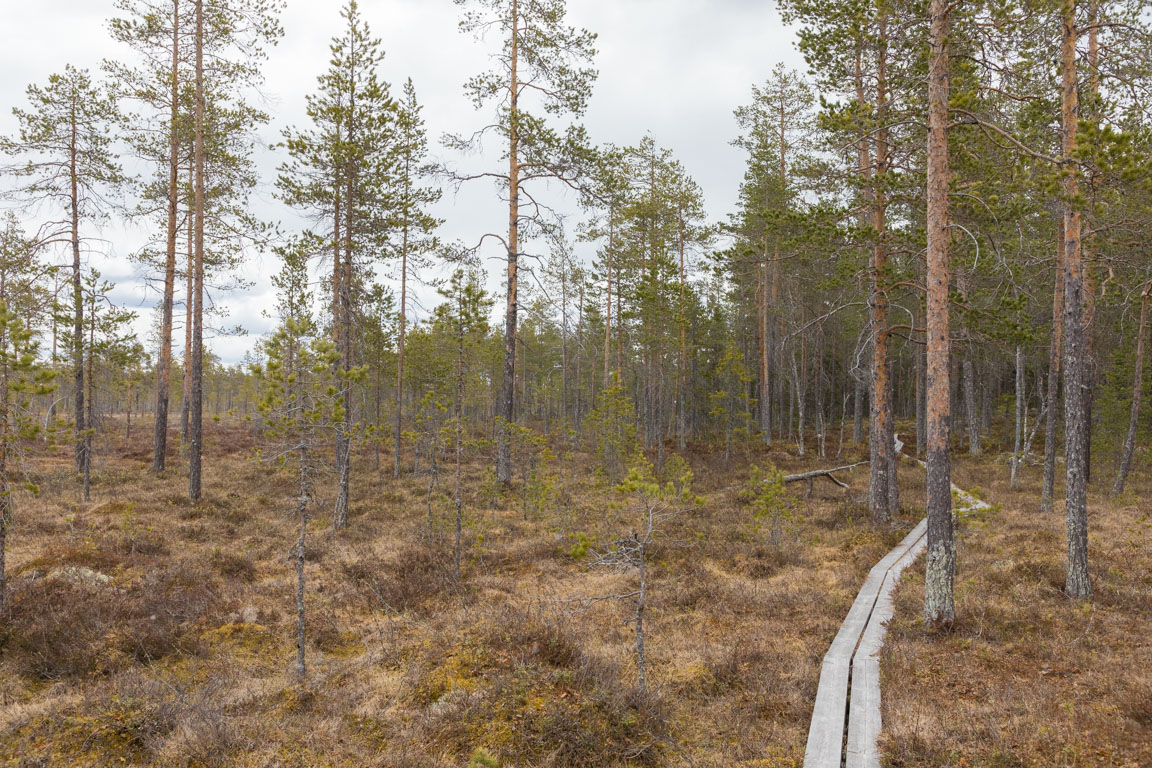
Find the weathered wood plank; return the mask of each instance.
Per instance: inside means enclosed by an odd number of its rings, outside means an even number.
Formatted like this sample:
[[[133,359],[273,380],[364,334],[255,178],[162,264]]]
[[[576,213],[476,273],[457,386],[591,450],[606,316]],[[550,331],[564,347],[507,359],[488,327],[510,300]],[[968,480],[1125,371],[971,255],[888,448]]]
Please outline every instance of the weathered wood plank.
[[[906,539],[916,536],[900,558],[887,572],[872,612],[851,662],[851,691],[846,750],[846,768],[879,768],[880,764],[877,743],[882,726],[881,709],[881,692],[879,682],[879,652],[882,647],[887,628],[894,611],[892,593],[904,568],[916,560],[926,545],[926,521],[922,521]]]
[[[924,535],[927,525],[923,522],[872,568],[824,658],[805,753],[805,768],[840,768],[844,752],[844,734],[848,711],[848,687],[852,658],[865,631],[889,572]]]

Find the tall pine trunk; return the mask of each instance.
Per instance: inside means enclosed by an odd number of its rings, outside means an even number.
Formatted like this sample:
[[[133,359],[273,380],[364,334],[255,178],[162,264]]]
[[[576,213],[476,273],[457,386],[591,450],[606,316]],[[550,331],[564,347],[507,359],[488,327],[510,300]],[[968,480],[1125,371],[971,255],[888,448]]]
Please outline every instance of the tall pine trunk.
[[[153,472],[164,471],[166,459],[168,418],[170,393],[175,274],[177,239],[179,148],[178,124],[179,74],[179,0],[172,0],[173,14],[171,79],[169,131],[169,159],[167,245],[164,278],[164,286],[161,304],[161,333],[157,363],[155,420],[153,440]]]
[[[189,201],[187,213],[186,252],[186,277],[185,340],[182,364],[183,371],[181,413],[181,439],[186,442],[189,437],[191,391],[192,331],[193,327],[195,259],[194,247],[196,214],[194,201]],[[194,187],[194,162],[191,153],[189,157],[188,176],[189,185]]]
[[[204,281],[205,160],[204,141],[205,99],[203,57],[203,0],[196,0],[195,64],[195,99],[194,157],[195,169],[194,191],[195,209],[195,252],[192,323],[191,376],[189,442],[189,497],[193,500],[201,499],[202,492],[203,390],[203,303]]]
[[[507,246],[507,290],[504,334],[505,340],[503,378],[499,404],[499,423],[497,454],[497,480],[506,485],[511,482],[511,437],[509,428],[515,418],[515,388],[518,292],[519,174],[518,98],[520,87],[518,75],[519,41],[519,0],[513,0],[510,45],[509,177],[509,234]]]
[[[1064,377],[1065,384],[1067,569],[1065,590],[1073,598],[1090,598],[1092,593],[1087,554],[1087,465],[1085,431],[1088,427],[1087,400],[1085,391],[1084,270],[1081,247],[1081,215],[1075,202],[1079,192],[1078,176],[1074,169],[1068,169],[1064,178],[1065,334]],[[1062,16],[1062,35],[1061,58],[1063,153],[1064,163],[1072,163],[1076,154],[1079,113],[1076,49],[1078,31],[1076,23],[1076,0],[1064,0]]]
[[[927,430],[926,466],[927,544],[924,619],[931,626],[951,625],[955,621],[954,584],[956,561],[952,509],[949,443],[951,415],[949,285],[950,270],[948,193],[950,180],[948,133],[950,87],[949,0],[930,0],[930,56],[928,86],[929,106],[929,126],[927,144],[927,392],[926,422]]]
[[[73,109],[71,124],[70,153],[69,171],[71,188],[70,203],[71,247],[73,256],[72,273],[73,305],[73,337],[72,341],[74,404],[75,465],[78,473],[83,471],[85,446],[85,394],[83,340],[84,320],[79,227],[79,218],[78,141],[77,135],[78,131],[77,118]]]
[[[885,48],[886,26],[881,15],[879,53],[877,59],[877,100],[876,117],[880,127],[875,134],[875,168],[872,178],[872,227],[875,240],[872,251],[871,277],[872,281],[871,316],[873,339],[873,353],[871,386],[873,403],[870,436],[870,483],[869,506],[874,523],[886,523],[896,510],[892,507],[894,475],[894,452],[892,387],[889,378],[888,344],[889,338],[888,319],[886,222],[886,193],[883,187],[888,160],[888,132],[884,125],[886,109],[886,63]]]

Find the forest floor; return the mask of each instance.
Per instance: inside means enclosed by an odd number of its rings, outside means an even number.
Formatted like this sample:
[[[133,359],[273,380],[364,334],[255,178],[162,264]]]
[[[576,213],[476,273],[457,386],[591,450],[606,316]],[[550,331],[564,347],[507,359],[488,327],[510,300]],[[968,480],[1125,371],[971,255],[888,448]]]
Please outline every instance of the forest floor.
[[[427,473],[391,478],[391,456],[385,451],[380,472],[367,452],[355,462],[350,524],[331,537],[331,479],[325,479],[325,504],[311,524],[307,571],[308,683],[301,689],[295,678],[294,474],[256,461],[253,438],[242,424],[207,424],[204,500],[189,504],[179,457],[163,477],[150,474],[150,433],[101,437],[91,503],[81,503],[67,445],[35,457],[41,494],[20,497],[9,537],[10,622],[0,630],[0,765],[23,766],[593,766],[662,765],[800,767],[821,659],[867,572],[921,517],[922,471],[909,464],[902,479],[909,514],[882,531],[869,524],[866,507],[819,479],[809,500],[797,484],[798,514],[774,547],[741,492],[753,462],[792,471],[856,461],[863,446],[835,461],[790,455],[785,449],[736,454],[729,469],[715,451],[688,452],[701,505],[667,524],[652,554],[646,627],[649,693],[638,694],[630,603],[606,600],[582,609],[567,599],[626,593],[636,577],[589,568],[596,552],[640,525],[633,503],[592,471],[593,460],[584,452],[557,460],[555,501],[525,515],[518,491],[495,493],[486,460],[475,458],[465,466],[466,547],[463,579],[452,578],[449,500],[436,499],[430,536]],[[857,498],[865,495],[867,469],[846,475]]]
[[[484,458],[465,464],[465,557],[463,579],[452,577],[449,500],[437,496],[429,525],[427,473],[391,478],[391,454],[356,458],[349,528],[332,538],[330,488],[310,529],[307,572],[308,684],[295,679],[294,473],[256,461],[256,443],[244,425],[212,422],[207,427],[204,501],[191,505],[176,451],[167,475],[150,474],[150,434],[101,436],[91,504],[81,503],[65,445],[35,457],[41,494],[20,497],[9,537],[10,621],[0,629],[0,766],[665,766],[800,768],[822,658],[868,571],[923,515],[923,470],[910,461],[901,471],[903,517],[882,531],[870,525],[865,507],[820,479],[810,499],[797,484],[798,514],[776,546],[754,519],[744,489],[752,463],[794,471],[855,461],[864,445],[824,462],[784,447],[737,452],[729,469],[713,449],[688,452],[701,505],[667,524],[654,552],[646,619],[649,694],[638,694],[630,604],[606,600],[581,609],[567,599],[630,592],[636,577],[590,568],[596,553],[640,524],[632,502],[593,472],[589,454],[562,455],[555,466],[556,498],[526,515],[518,489],[497,493]],[[958,587],[960,623],[950,635],[925,635],[918,622],[920,576],[908,569],[884,662],[886,743],[894,765],[1146,765],[1149,722],[1148,523],[1133,507],[1150,489],[1142,476],[1121,505],[1094,498],[1093,550],[1098,600],[1086,609],[1061,598],[1062,523],[1037,521],[1033,477],[1018,492],[1007,491],[1003,464],[959,461],[956,484],[1003,505],[962,527]],[[864,496],[868,471],[863,466],[848,476],[854,497]]]
[[[1152,765],[1152,522],[1147,503],[1152,487],[1148,473],[1133,473],[1124,495],[1109,499],[1113,467],[1101,460],[1089,494],[1090,558],[1095,596],[1091,602],[1072,601],[1064,595],[1065,531],[1059,485],[1055,513],[1043,516],[1039,510],[1042,467],[1027,467],[1016,490],[1009,487],[1007,468],[1001,459],[964,457],[955,464],[953,483],[993,505],[990,509],[960,514],[956,587],[957,622],[949,633],[928,632],[922,625],[923,567],[907,569],[895,595],[896,610],[881,659],[884,735],[882,742],[888,767],[989,766],[999,767],[1114,766],[1133,768]]]

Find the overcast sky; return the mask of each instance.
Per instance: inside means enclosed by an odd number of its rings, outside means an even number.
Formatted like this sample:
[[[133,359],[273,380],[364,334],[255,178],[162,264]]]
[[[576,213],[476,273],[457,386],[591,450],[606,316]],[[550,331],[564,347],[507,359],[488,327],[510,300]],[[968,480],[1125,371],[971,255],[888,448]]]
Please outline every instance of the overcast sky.
[[[802,70],[791,31],[783,26],[773,3],[766,0],[569,0],[569,20],[598,34],[596,66],[600,73],[584,122],[596,143],[634,144],[646,133],[673,151],[704,190],[709,217],[719,221],[731,211],[744,170],[742,153],[728,144],[737,131],[731,111],[747,100],[752,84],[762,82],[778,62]],[[490,45],[458,32],[459,7],[450,0],[360,0],[361,12],[387,53],[382,72],[398,96],[403,81],[411,75],[424,108],[433,155],[450,162],[455,159],[440,146],[440,137],[448,131],[469,132],[484,123],[461,91],[464,80],[487,67]],[[114,12],[113,0],[7,0],[0,53],[0,132],[10,135],[16,130],[10,107],[24,104],[26,84],[42,82],[69,63],[96,71],[102,58],[124,58],[130,54],[108,38],[105,23]],[[274,121],[260,131],[267,144],[277,140],[284,125],[305,125],[304,100],[328,62],[330,37],[340,32],[339,0],[288,0],[283,22],[286,34],[267,62],[264,92]],[[227,362],[237,362],[272,322],[263,314],[275,304],[268,276],[277,269],[275,257],[253,253],[244,273],[256,285],[242,295],[212,295],[229,309],[231,323],[245,327],[247,337],[215,337],[208,343]],[[157,297],[144,287],[138,269],[127,257],[146,240],[146,232],[109,225],[93,262],[117,286],[116,301],[140,312],[139,330],[143,334]],[[473,242],[482,234],[498,228],[507,218],[490,185],[478,182],[458,195],[448,192],[436,212],[444,220],[443,239]],[[273,198],[270,187],[280,156],[263,150],[259,159],[265,185],[253,199],[259,215],[292,230],[301,224]],[[492,287],[496,288],[497,254],[488,253]],[[576,212],[570,201],[558,200],[559,207]],[[417,295],[429,304],[429,290]]]

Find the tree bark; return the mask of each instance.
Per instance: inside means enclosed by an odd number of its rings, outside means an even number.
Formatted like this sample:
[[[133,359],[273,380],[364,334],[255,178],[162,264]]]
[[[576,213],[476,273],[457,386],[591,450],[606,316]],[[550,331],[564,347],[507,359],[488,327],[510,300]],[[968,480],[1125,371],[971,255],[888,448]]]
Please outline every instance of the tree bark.
[[[509,429],[515,418],[515,390],[518,287],[519,172],[518,98],[520,86],[518,81],[519,33],[519,1],[512,0],[510,48],[510,70],[509,155],[509,234],[507,246],[507,286],[503,380],[499,406],[500,423],[498,433],[497,480],[506,485],[511,482],[511,437]]]
[[[79,222],[78,135],[77,117],[74,104],[71,114],[71,127],[69,172],[71,188],[70,204],[71,246],[73,256],[72,275],[73,301],[73,359],[75,466],[78,473],[83,471],[85,444],[85,391],[83,346],[84,326]]]
[[[1150,292],[1152,292],[1152,283],[1147,283],[1142,293],[1140,317],[1135,355],[1132,394],[1129,425],[1123,447],[1117,474],[1112,491],[1113,496],[1122,494],[1130,470],[1133,456],[1142,396],[1144,372],[1144,339],[1148,312]]]
[[[404,369],[406,337],[407,268],[409,243],[409,222],[406,214],[402,231],[400,303],[398,317],[398,346],[396,384],[396,409],[394,431],[394,477],[399,479],[401,470],[402,426]],[[410,194],[410,168],[405,168],[405,195],[407,200]]]
[[[879,20],[880,34],[877,61],[877,98],[876,117],[879,127],[875,135],[875,169],[872,175],[872,223],[874,242],[872,252],[871,277],[872,281],[871,318],[873,338],[871,431],[870,436],[870,482],[869,505],[873,522],[878,524],[888,522],[895,510],[891,507],[893,456],[893,406],[889,376],[888,343],[887,250],[885,241],[886,221],[886,193],[883,188],[888,158],[888,130],[884,127],[887,95],[886,90],[885,22],[882,13]]]
[[[187,441],[189,437],[191,390],[192,330],[193,326],[195,263],[194,243],[195,239],[195,205],[193,201],[188,207],[187,214],[186,253],[186,276],[185,341],[182,365],[183,370],[181,416],[181,439]],[[194,159],[189,155],[188,177],[189,185],[194,187]]]
[[[1064,222],[1061,216],[1054,283],[1051,338],[1047,397],[1047,409],[1045,431],[1045,453],[1041,503],[1041,513],[1048,514],[1053,513],[1056,469],[1057,430],[1059,423],[1059,391],[1062,374],[1063,341],[1064,327],[1065,269]]]
[[[1010,487],[1014,489],[1017,484],[1019,469],[1022,458],[1022,452],[1024,436],[1024,423],[1026,407],[1025,386],[1024,353],[1022,345],[1017,344],[1015,351],[1015,414],[1014,447],[1013,457],[1011,466]]]
[[[339,344],[340,360],[340,382],[343,413],[343,424],[337,438],[337,460],[338,490],[334,508],[334,526],[338,531],[347,525],[350,500],[351,442],[353,431],[350,371],[352,367],[352,285],[353,277],[355,190],[357,171],[354,158],[349,158],[345,171],[344,228],[344,257],[341,266],[340,290],[337,299],[337,315],[340,328]],[[357,115],[356,110],[355,92],[354,87],[349,97],[346,131],[348,144],[353,145]]]
[[[929,123],[927,153],[927,443],[926,461],[927,543],[924,619],[931,626],[950,626],[955,620],[954,594],[953,590],[956,562],[951,492],[949,441],[950,419],[950,349],[949,276],[950,271],[948,194],[950,179],[948,148],[948,132],[950,85],[949,0],[930,0]]]
[[[167,245],[164,278],[164,287],[161,305],[161,335],[158,356],[156,380],[156,405],[153,441],[153,472],[159,472],[165,469],[169,404],[170,395],[174,292],[177,239],[179,148],[178,124],[179,112],[179,0],[173,0],[173,25],[169,133],[169,164]]]
[[[196,0],[195,55],[196,59],[194,151],[195,175],[194,189],[195,221],[195,263],[194,270],[192,350],[190,409],[189,498],[198,501],[202,495],[203,389],[203,330],[205,181],[204,133],[205,101],[203,59],[203,0]]]
[[[1065,388],[1066,518],[1068,556],[1066,582],[1066,592],[1073,598],[1090,598],[1092,593],[1087,554],[1086,442],[1084,438],[1088,416],[1085,412],[1084,307],[1084,270],[1081,247],[1081,215],[1075,202],[1080,190],[1076,169],[1068,168],[1063,182],[1064,206],[1065,304],[1064,308],[1065,342],[1064,369]],[[1076,24],[1076,0],[1063,0],[1061,57],[1063,160],[1070,164],[1076,155],[1079,106],[1076,54],[1078,30]]]
[[[980,421],[977,409],[975,386],[975,375],[974,366],[970,357],[966,355],[962,363],[963,387],[963,395],[965,410],[965,423],[968,431],[969,453],[973,456],[978,456],[981,452]]]

